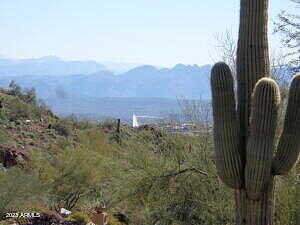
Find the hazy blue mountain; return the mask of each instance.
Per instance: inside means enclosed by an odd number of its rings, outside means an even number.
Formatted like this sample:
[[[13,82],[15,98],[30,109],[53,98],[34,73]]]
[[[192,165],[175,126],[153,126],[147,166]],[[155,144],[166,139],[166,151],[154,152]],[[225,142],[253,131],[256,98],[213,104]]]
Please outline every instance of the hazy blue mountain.
[[[107,69],[108,70],[116,74],[124,73],[127,72],[132,69],[136,67],[141,66],[141,64],[133,63],[119,63],[107,61],[101,61],[101,65],[102,63]]]
[[[54,76],[61,75],[86,74],[96,73],[97,72],[107,70],[105,66],[94,61],[65,61],[55,56],[46,56],[41,58],[31,59],[12,60],[10,59],[0,58],[0,75],[4,76],[34,75],[50,75]]]
[[[138,109],[142,113],[148,112],[151,114],[166,111],[173,111],[177,98],[198,99],[201,97],[204,100],[210,99],[210,93],[209,74],[211,69],[210,65],[201,66],[179,64],[172,68],[159,68],[149,65],[145,65],[134,68],[127,72],[116,75],[112,72],[106,71],[98,71],[94,73],[86,73],[71,75],[68,73],[60,75],[58,69],[54,77],[53,72],[37,73],[35,75],[19,74],[16,73],[13,77],[4,73],[0,74],[0,86],[7,87],[9,83],[12,79],[25,88],[35,87],[37,91],[38,95],[42,99],[57,112],[62,114],[69,113],[96,113],[102,116],[123,114],[128,115]],[[60,60],[54,57],[46,57],[38,60],[42,65],[44,61],[52,65],[60,63]],[[0,60],[0,71],[4,71],[2,64],[9,65],[10,61],[6,62]],[[72,62],[75,66],[77,62]]]
[[[35,87],[41,97],[46,98],[55,96],[59,97],[63,92],[65,96],[74,96],[81,95],[93,97],[149,97],[170,98],[175,99],[181,97],[197,99],[201,96],[204,99],[210,99],[209,76],[211,67],[208,65],[200,67],[196,65],[187,65],[179,64],[172,68],[159,69],[153,66],[147,65],[137,67],[125,73],[119,74],[117,77],[114,73],[107,71],[100,71],[96,73],[89,74],[85,74],[53,76],[48,74],[24,75],[16,75],[13,77],[6,75],[0,75],[0,85],[7,86],[10,80],[14,79],[22,86],[28,88]],[[53,57],[52,61],[57,61]],[[49,62],[49,58],[45,61]],[[0,64],[0,69],[3,67]]]
[[[118,84],[115,90],[121,95],[115,97],[152,97],[177,98],[182,97],[196,99],[202,98],[206,99],[210,99],[210,94],[209,75],[211,67],[208,65],[201,67],[194,65],[187,65],[179,64],[169,70],[168,68],[158,69],[152,66],[144,66],[136,68],[124,74],[118,76]]]

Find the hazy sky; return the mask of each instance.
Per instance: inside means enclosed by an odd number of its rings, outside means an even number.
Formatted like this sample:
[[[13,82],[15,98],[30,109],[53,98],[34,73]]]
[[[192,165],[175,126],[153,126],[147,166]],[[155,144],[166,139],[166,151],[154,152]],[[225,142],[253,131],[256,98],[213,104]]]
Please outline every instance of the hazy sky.
[[[99,61],[129,62],[169,66],[179,63],[192,64],[203,64],[210,63],[214,45],[214,34],[230,29],[236,32],[238,27],[239,0],[127,0],[0,0],[0,25],[1,29],[0,40],[0,55],[13,58],[28,58],[55,55],[65,59],[92,59]],[[292,4],[287,0],[270,0],[270,19],[274,20],[281,9],[288,9]]]

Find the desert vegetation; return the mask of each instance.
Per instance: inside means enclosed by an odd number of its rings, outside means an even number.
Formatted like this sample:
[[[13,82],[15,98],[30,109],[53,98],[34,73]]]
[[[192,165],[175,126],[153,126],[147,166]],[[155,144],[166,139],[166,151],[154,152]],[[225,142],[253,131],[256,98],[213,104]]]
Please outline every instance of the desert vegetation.
[[[235,224],[235,213],[234,192],[219,180],[216,166],[218,161],[214,152],[215,145],[211,129],[207,129],[207,125],[198,120],[198,126],[203,128],[201,136],[170,135],[162,130],[150,129],[135,129],[122,125],[118,131],[116,120],[98,124],[78,120],[74,117],[64,118],[57,117],[47,108],[39,104],[28,103],[21,97],[9,90],[2,90],[0,95],[2,100],[1,119],[1,160],[2,164],[0,175],[0,210],[4,224],[8,221],[5,215],[9,212],[38,212],[43,213],[56,212],[63,208],[70,210],[75,213],[69,221],[77,220],[86,223],[89,219],[89,210],[105,206],[109,213],[111,224],[138,224]],[[297,184],[298,168],[294,168],[288,175],[277,179],[275,196],[276,204],[274,215],[275,224],[295,224],[298,211],[297,192]],[[190,113],[192,121],[196,123],[197,113],[203,113],[208,104],[198,104],[202,108]],[[192,110],[196,104],[186,104],[184,108]],[[10,107],[18,101],[23,107]],[[14,118],[9,117],[14,114]]]

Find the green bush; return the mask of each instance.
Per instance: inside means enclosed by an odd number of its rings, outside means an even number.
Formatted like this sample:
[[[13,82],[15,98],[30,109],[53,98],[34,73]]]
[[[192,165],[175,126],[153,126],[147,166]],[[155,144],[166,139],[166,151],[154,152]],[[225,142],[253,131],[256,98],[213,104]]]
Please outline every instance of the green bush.
[[[44,103],[43,101],[37,98],[36,92],[34,88],[22,90],[22,88],[14,81],[12,81],[9,86],[10,89],[6,94],[13,96],[14,96],[8,104],[8,107],[10,111],[12,111],[13,115],[10,116],[11,121],[12,120],[19,118],[39,118],[43,115],[48,115],[53,116],[53,114],[49,109]],[[11,112],[8,112],[9,116]],[[0,117],[1,119],[1,114]]]
[[[8,105],[9,112],[8,116],[9,120],[25,119],[29,119],[31,118],[33,114],[33,110],[32,106],[27,104],[21,100],[17,98],[15,98],[11,100]]]
[[[33,88],[31,89],[30,89],[23,91],[22,95],[20,97],[24,102],[35,106],[37,105],[37,99],[36,92],[34,88]]]
[[[67,221],[75,222],[81,225],[85,225],[92,220],[90,218],[87,214],[83,212],[76,212],[74,213],[70,216],[67,219]]]
[[[8,136],[4,131],[0,130],[0,143],[5,144],[7,142],[8,138]]]
[[[276,184],[275,203],[275,218],[274,224],[279,224],[292,225],[296,224],[297,214],[299,217],[300,204],[300,200],[298,191],[299,193],[299,180],[297,180],[297,168],[294,168],[288,175],[277,178]],[[299,171],[299,164],[298,169]]]
[[[159,139],[159,143],[151,139],[151,134],[143,131],[141,136],[139,132],[129,131],[128,135],[122,139],[122,144],[115,146],[116,156],[110,161],[112,170],[111,175],[112,182],[110,188],[114,190],[115,199],[120,199],[118,208],[122,208],[124,213],[129,217],[133,224],[178,224],[182,225],[205,224],[214,224],[218,225],[231,224],[234,220],[234,211],[233,202],[231,201],[232,193],[218,180],[214,164],[213,155],[213,144],[211,135],[207,134],[202,137],[174,136],[162,135]]]
[[[104,162],[106,158],[106,152],[109,146],[105,141],[105,138],[99,134],[90,132],[79,137],[81,141],[81,147],[68,147],[64,149],[57,149],[56,151],[42,152],[32,152],[30,158],[32,159],[31,164],[33,170],[39,177],[40,181],[48,187],[48,200],[47,205],[53,209],[65,208],[69,210],[77,209],[89,199],[90,200],[100,188],[101,182],[105,174]]]
[[[96,126],[96,125],[92,123],[87,120],[83,119],[79,119],[76,115],[72,114],[71,115],[64,118],[67,121],[71,124],[72,124],[73,127],[79,130],[83,130],[95,128]]]
[[[108,222],[107,225],[122,225],[122,223],[117,220],[113,217],[110,217]]]
[[[81,120],[83,121],[77,121],[74,123],[74,127],[80,130],[84,130],[93,128],[94,126],[93,124],[86,120]]]
[[[10,90],[10,94],[16,96],[21,96],[22,94],[22,90],[21,86],[17,84],[14,80],[12,80],[9,85]]]
[[[7,212],[13,212],[13,211],[25,209],[29,207],[43,199],[45,193],[44,188],[36,177],[26,173],[20,168],[10,168],[12,169],[0,170],[0,216]]]
[[[68,121],[64,120],[60,120],[58,121],[53,125],[53,129],[60,135],[65,136],[67,137],[72,135],[73,131],[72,130],[72,126]]]
[[[37,98],[35,88],[28,89],[22,90],[21,86],[16,83],[15,81],[11,81],[9,85],[10,90],[9,93],[11,95],[18,97],[23,101],[26,103],[33,105],[36,105],[37,103]]]
[[[115,130],[116,130],[117,126],[117,124],[115,120],[106,120],[102,122],[97,125],[100,129]]]
[[[41,118],[43,116],[49,116],[54,117],[54,115],[45,103],[44,103],[40,100],[34,105],[33,109],[33,113],[36,118]]]

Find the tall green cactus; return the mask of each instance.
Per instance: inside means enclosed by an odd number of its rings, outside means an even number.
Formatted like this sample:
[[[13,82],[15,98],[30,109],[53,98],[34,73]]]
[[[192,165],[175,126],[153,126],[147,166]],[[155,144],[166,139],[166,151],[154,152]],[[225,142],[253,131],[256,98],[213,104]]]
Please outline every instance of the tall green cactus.
[[[268,78],[270,71],[268,51],[267,26],[268,18],[268,0],[241,0],[239,37],[237,55],[237,107],[235,102],[234,84],[230,69],[225,63],[218,63],[212,68],[211,77],[212,94],[213,100],[214,133],[216,156],[216,165],[219,176],[224,183],[235,190],[237,225],[272,225],[274,177],[278,175],[286,174],[296,163],[299,158],[300,144],[300,74],[294,78],[291,85],[284,127],[277,149],[275,145],[275,138],[280,97],[278,85],[272,79]]]

